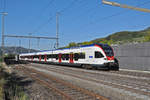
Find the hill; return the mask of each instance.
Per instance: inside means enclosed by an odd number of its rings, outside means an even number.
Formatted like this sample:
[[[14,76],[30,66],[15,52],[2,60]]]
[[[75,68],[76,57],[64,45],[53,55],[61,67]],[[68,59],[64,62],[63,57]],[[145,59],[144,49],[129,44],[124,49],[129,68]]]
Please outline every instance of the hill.
[[[150,26],[149,28],[139,31],[127,31],[117,32],[112,34],[108,36],[103,38],[99,38],[89,41],[78,43],[73,42],[68,44],[66,47],[61,47],[63,48],[67,48],[77,46],[86,45],[96,43],[105,43],[110,45],[113,44],[122,44],[126,43],[141,42],[139,43],[144,42],[149,42],[150,40]]]
[[[4,47],[4,50],[5,54],[15,54],[24,53],[28,53],[29,51],[29,49],[21,47],[15,47],[11,46],[13,47]],[[39,50],[30,49],[30,52],[37,52]],[[0,48],[0,56],[2,51],[1,48],[0,46]]]

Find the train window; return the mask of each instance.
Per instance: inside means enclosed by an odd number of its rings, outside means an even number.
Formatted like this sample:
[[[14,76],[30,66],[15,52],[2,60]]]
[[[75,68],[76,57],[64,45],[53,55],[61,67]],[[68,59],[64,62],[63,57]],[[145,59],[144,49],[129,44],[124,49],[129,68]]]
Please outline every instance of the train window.
[[[31,59],[31,56],[27,56],[28,59]]]
[[[43,55],[41,55],[41,59],[44,59],[46,57]]]
[[[69,60],[69,54],[65,54],[65,59],[68,60]]]
[[[47,59],[52,58],[52,54],[48,55],[47,54]]]
[[[76,62],[79,58],[79,53],[75,53],[74,55],[74,59]]]
[[[79,53],[79,59],[85,59],[85,53],[81,52],[83,53]]]
[[[56,61],[57,60],[58,60],[59,57],[58,54],[55,54]]]
[[[33,59],[35,58],[39,58],[36,54],[35,56],[34,54]]]
[[[102,53],[101,55],[101,52],[95,51],[95,58],[100,58],[104,57]]]
[[[65,54],[61,54],[63,55],[61,56],[62,60],[65,60]]]
[[[113,49],[108,45],[100,45],[104,51],[106,55],[107,56],[112,57],[110,56],[114,56]]]
[[[55,58],[55,54],[52,54],[51,57],[54,58]]]
[[[52,58],[56,58],[56,54],[52,54],[51,56]]]

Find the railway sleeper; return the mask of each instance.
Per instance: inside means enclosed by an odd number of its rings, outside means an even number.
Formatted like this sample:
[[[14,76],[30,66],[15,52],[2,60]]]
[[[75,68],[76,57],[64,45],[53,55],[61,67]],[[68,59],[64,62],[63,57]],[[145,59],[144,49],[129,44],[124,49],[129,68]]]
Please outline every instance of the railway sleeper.
[[[87,96],[81,96],[77,99],[80,100],[93,100],[93,97]]]
[[[86,95],[78,91],[74,92],[71,91],[69,94],[71,93],[71,95],[79,95],[77,96]],[[68,92],[69,92],[69,91],[68,90]]]
[[[78,92],[79,91],[80,92],[81,90],[81,93],[78,94],[82,94],[85,95],[85,94],[89,95],[94,98],[95,97],[97,97],[97,95],[95,95],[95,94],[90,92],[87,90],[81,89],[77,87],[73,86],[70,84],[68,84],[69,87],[76,88]],[[52,77],[48,77],[48,76],[40,72],[36,71],[32,69],[32,72],[35,72],[41,75],[46,78],[49,78],[51,81],[51,79],[57,81],[54,83],[61,82],[62,82],[63,85],[67,85],[67,84],[66,82],[59,80],[56,79]],[[30,71],[31,71],[31,70],[30,69]],[[62,86],[62,85],[61,84],[61,86]],[[64,88],[64,87],[63,86],[63,88]],[[76,95],[76,97],[77,97],[77,96]],[[99,97],[99,96],[98,95],[98,97]],[[100,96],[100,98],[101,98],[101,97]],[[105,100],[105,99],[104,98],[104,100]],[[107,100],[107,99],[106,98],[106,100]]]
[[[65,92],[71,91],[69,90],[71,89],[65,88],[61,89],[63,88],[58,88],[61,90]]]
[[[69,92],[68,90],[69,94],[68,92],[69,95],[74,95],[78,93],[76,91],[76,93],[71,91]]]

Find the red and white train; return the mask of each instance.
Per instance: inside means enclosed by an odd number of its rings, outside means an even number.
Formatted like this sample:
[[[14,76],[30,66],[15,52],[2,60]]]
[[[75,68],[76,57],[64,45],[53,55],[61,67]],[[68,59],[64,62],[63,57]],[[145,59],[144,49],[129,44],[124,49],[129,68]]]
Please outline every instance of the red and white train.
[[[45,63],[50,63],[66,65],[70,65],[81,66],[85,68],[103,69],[110,69],[119,70],[119,65],[118,60],[114,57],[114,53],[112,47],[106,44],[93,44],[91,45],[87,45],[79,47],[73,48],[60,49],[47,51],[38,52],[34,53],[30,53],[20,54],[19,56],[19,60],[24,61],[36,62]]]

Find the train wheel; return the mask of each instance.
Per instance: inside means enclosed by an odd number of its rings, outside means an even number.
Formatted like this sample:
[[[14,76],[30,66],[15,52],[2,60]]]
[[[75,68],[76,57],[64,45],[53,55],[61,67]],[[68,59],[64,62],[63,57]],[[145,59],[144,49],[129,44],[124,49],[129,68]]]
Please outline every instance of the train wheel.
[[[97,70],[99,68],[95,67],[92,67],[93,70]]]
[[[84,64],[83,63],[82,68],[87,69],[92,69],[92,67],[93,66]]]
[[[119,62],[115,57],[114,61],[115,59],[115,66],[114,70],[119,71]]]
[[[82,68],[86,69],[86,64],[85,66],[83,63]]]

